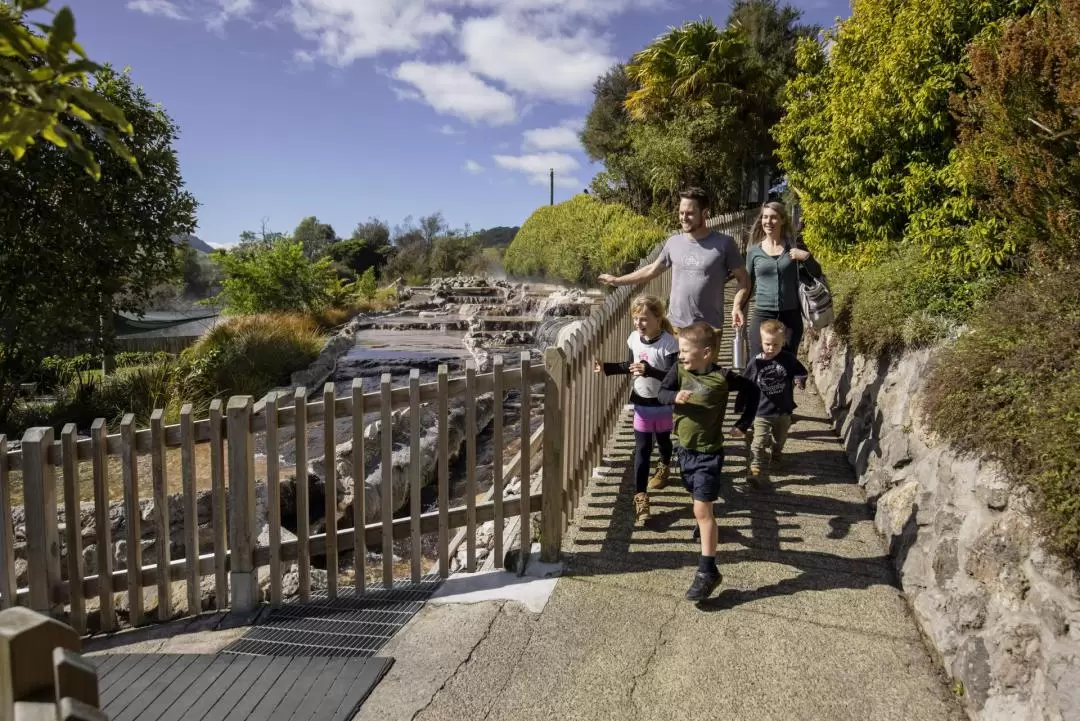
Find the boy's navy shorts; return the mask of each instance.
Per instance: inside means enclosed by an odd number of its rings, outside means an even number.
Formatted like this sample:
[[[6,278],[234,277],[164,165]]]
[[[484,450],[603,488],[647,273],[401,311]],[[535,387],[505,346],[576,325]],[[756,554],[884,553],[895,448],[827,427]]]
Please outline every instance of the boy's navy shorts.
[[[721,472],[724,460],[724,452],[712,453],[700,452],[680,447],[677,452],[684,486],[695,501],[714,502],[719,498],[721,487]]]

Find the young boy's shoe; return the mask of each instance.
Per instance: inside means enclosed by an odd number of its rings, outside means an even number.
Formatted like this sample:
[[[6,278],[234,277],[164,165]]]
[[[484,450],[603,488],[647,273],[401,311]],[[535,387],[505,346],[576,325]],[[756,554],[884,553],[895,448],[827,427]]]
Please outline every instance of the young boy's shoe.
[[[758,465],[751,465],[747,478],[749,485],[754,489],[758,491],[765,492],[771,490],[771,485],[768,480],[767,475]]]
[[[670,469],[668,465],[662,464],[657,467],[655,472],[649,480],[648,487],[651,490],[657,490],[665,488],[668,483],[670,475]]]
[[[686,594],[686,599],[691,601],[698,602],[706,600],[715,590],[720,584],[722,580],[722,576],[719,571],[696,571],[693,582]]]
[[[643,523],[651,517],[650,513],[649,502],[647,494],[643,492],[644,493],[639,493],[634,496],[634,503],[636,520],[640,523]]]

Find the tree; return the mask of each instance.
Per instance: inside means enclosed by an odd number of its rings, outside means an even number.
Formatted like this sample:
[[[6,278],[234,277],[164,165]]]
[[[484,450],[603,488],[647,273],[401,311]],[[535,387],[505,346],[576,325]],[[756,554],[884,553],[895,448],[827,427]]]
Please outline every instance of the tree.
[[[182,294],[184,298],[195,299],[204,299],[210,297],[220,291],[220,271],[211,258],[186,245],[182,245],[177,248],[182,255],[181,277],[182,281]]]
[[[486,266],[486,262],[481,253],[481,245],[476,237],[453,233],[449,233],[434,240],[430,256],[431,276],[450,276],[462,273],[468,274],[482,272]]]
[[[387,223],[380,219],[372,217],[365,222],[358,223],[351,236],[352,239],[362,239],[366,241],[374,248],[380,248],[389,247],[391,243],[391,236],[390,229]]]
[[[320,223],[314,215],[305,218],[299,223],[292,236],[293,240],[302,243],[305,256],[311,260],[315,260],[327,254],[329,249],[338,239],[334,229],[328,224]]]
[[[628,78],[638,86],[626,99],[626,109],[639,132],[630,131],[631,142],[647,174],[656,200],[662,204],[661,211],[671,211],[677,196],[675,184],[691,178],[710,189],[719,205],[740,204],[749,172],[770,154],[765,114],[771,89],[763,82],[764,72],[752,53],[744,33],[734,26],[720,30],[708,19],[676,27],[636,54],[626,69]],[[658,147],[669,151],[673,143],[683,145],[682,156],[699,160],[697,171],[673,173],[670,163],[661,162],[667,155],[647,152]]]
[[[313,262],[307,258],[301,242],[283,238],[267,244],[214,252],[214,258],[223,271],[222,289],[217,299],[222,305],[224,314],[236,315],[278,312],[313,312],[323,309],[330,301],[329,291],[337,279],[332,267],[332,261],[325,257]]]
[[[329,249],[329,257],[337,264],[346,269],[353,275],[360,275],[368,270],[379,271],[386,262],[389,246],[378,246],[366,239],[353,236],[349,239],[336,242]]]
[[[602,200],[621,203],[642,214],[647,213],[653,205],[653,196],[647,176],[643,176],[638,165],[634,163],[634,153],[629,134],[631,120],[625,106],[626,99],[637,87],[627,76],[624,64],[617,64],[596,81],[593,88],[594,101],[579,137],[590,159],[604,163],[606,170],[595,177],[591,188]]]
[[[799,75],[788,89],[787,113],[774,130],[782,165],[801,198],[806,242],[828,261],[860,267],[872,264],[906,244],[918,248],[934,262],[944,263],[961,273],[977,272],[1003,262],[1009,250],[986,243],[986,227],[978,221],[975,202],[956,161],[957,126],[950,109],[950,97],[968,92],[963,78],[969,72],[968,43],[999,21],[1032,6],[1023,0],[913,0],[901,4],[891,0],[868,0],[855,4],[853,14],[828,39],[834,41],[827,56],[823,44],[806,40],[798,50]]]
[[[75,19],[67,6],[56,12],[51,23],[34,23],[41,34],[34,33],[25,23],[24,12],[45,9],[48,0],[11,0],[10,4],[0,1],[0,149],[19,161],[39,137],[56,147],[66,149],[70,157],[96,181],[101,178],[101,168],[94,147],[107,147],[113,159],[125,160],[135,172],[140,172],[137,158],[116,133],[131,136],[134,128],[122,109],[90,85],[90,78],[103,68],[90,60],[75,39]],[[99,142],[86,143],[82,136],[86,133]]]
[[[1005,25],[1001,33],[987,33],[969,49],[971,91],[954,97],[952,108],[959,118],[960,141],[957,156],[961,176],[972,188],[985,230],[982,253],[1007,253],[1009,263],[1050,270],[1071,263],[1080,245],[1080,112],[1080,0],[1059,0]]]
[[[131,137],[122,141],[143,171],[141,177],[127,160],[116,153],[107,138],[94,134],[86,135],[85,146],[99,160],[101,175],[97,183],[88,182],[82,167],[70,162],[66,152],[50,144],[32,144],[19,161],[6,154],[0,156],[0,263],[4,271],[0,280],[0,421],[10,408],[16,383],[39,365],[41,359],[64,342],[80,347],[97,346],[102,335],[102,320],[111,310],[140,311],[153,287],[175,275],[178,258],[172,237],[194,231],[196,201],[185,189],[173,145],[179,130],[171,118],[125,75],[106,67],[95,75],[95,91],[122,111],[134,128]]]
[[[252,231],[248,230],[242,231],[239,237],[239,247],[268,246],[273,244],[273,243],[286,237],[284,233],[270,230],[267,219],[262,219],[259,231]]]

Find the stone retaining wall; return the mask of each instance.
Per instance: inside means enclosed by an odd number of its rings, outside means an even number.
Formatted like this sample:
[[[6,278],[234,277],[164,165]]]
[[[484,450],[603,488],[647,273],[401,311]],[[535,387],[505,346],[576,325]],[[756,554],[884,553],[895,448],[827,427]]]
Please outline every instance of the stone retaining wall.
[[[854,356],[830,328],[808,341],[812,374],[875,513],[875,524],[885,537],[903,589],[920,624],[971,717],[980,721],[1064,721],[1080,718],[1080,578],[1046,552],[1034,532],[1025,490],[1009,483],[997,464],[961,455],[930,434],[920,420],[920,395],[933,349],[910,353],[888,364]]]

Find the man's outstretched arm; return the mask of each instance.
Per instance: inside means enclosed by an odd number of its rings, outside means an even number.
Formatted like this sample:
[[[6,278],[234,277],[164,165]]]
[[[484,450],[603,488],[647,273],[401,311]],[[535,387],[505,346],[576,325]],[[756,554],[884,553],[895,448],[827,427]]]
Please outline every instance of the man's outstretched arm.
[[[630,273],[618,277],[608,274],[601,274],[597,279],[602,283],[613,286],[634,285],[645,282],[662,274],[666,268],[659,258],[657,260]]]

